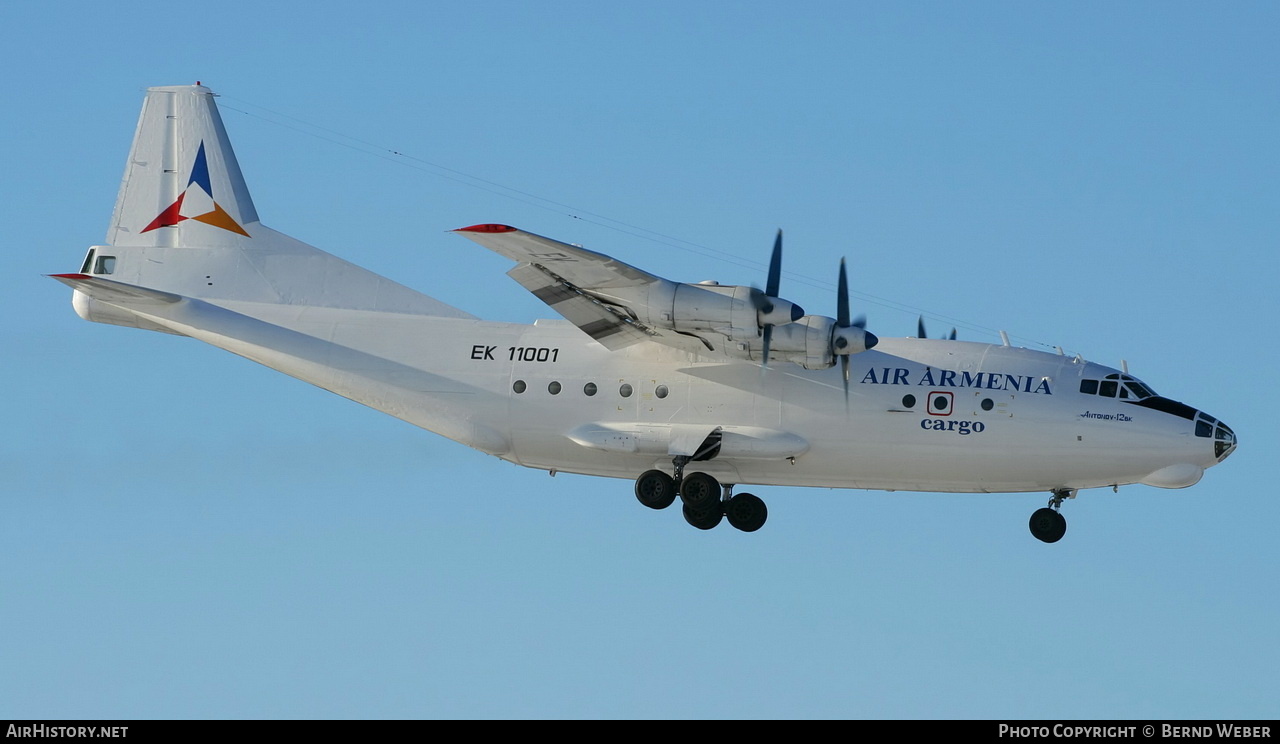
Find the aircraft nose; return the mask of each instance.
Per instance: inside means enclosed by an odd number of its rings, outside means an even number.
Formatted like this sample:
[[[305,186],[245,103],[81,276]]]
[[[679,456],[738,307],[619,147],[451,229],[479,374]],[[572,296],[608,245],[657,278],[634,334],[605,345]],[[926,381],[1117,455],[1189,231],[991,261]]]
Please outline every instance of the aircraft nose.
[[[1201,411],[1196,414],[1196,436],[1212,439],[1214,456],[1220,462],[1232,453],[1237,445],[1237,439],[1234,431],[1223,422]]]

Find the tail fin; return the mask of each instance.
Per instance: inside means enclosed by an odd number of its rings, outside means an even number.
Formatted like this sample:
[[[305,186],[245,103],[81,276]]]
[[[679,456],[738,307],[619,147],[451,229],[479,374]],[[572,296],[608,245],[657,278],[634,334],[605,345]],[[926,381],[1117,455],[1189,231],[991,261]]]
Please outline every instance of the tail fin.
[[[106,240],[114,246],[212,245],[234,245],[251,235],[246,227],[259,220],[210,89],[199,85],[150,88],[146,97]]]
[[[473,316],[262,225],[209,88],[199,85],[148,88],[105,244],[91,248],[80,272],[87,275],[106,275],[113,282],[215,302],[246,302],[338,308],[469,318]],[[124,325],[139,325],[125,306],[77,293],[74,306],[85,319]]]

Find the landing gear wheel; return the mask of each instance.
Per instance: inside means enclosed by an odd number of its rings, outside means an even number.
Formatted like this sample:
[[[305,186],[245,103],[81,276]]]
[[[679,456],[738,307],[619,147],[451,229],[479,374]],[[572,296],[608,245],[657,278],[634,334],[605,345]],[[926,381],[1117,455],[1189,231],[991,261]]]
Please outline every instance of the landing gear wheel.
[[[722,491],[720,483],[713,477],[705,473],[696,472],[685,475],[679,486],[680,496],[684,505],[696,510],[701,510],[714,506],[719,510],[720,499]]]
[[[767,508],[763,500],[753,494],[747,493],[741,493],[731,498],[724,506],[725,515],[732,526],[740,531],[753,532],[761,528],[767,519]]]
[[[635,494],[640,503],[647,507],[658,510],[667,508],[675,501],[677,490],[673,478],[660,470],[649,470],[639,476],[635,483]]]
[[[701,530],[709,530],[717,526],[724,516],[724,511],[719,500],[710,505],[703,507],[692,507],[686,504],[682,508],[683,516],[689,524]]]
[[[1067,526],[1065,518],[1057,511],[1051,508],[1044,507],[1035,511],[1029,520],[1029,527],[1033,536],[1046,543],[1053,543],[1058,541],[1064,536]]]

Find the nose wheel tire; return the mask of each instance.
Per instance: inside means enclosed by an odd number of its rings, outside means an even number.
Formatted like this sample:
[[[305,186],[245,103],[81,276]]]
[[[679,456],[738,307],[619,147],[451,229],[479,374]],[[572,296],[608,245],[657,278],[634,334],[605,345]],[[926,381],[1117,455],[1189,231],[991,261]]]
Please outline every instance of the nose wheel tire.
[[[1035,511],[1030,518],[1029,527],[1033,536],[1046,543],[1053,543],[1059,541],[1065,534],[1067,526],[1065,518],[1057,511],[1051,508],[1044,507]]]
[[[674,501],[677,495],[677,489],[673,478],[660,470],[649,470],[639,476],[635,483],[635,494],[640,503],[647,507],[660,510],[669,507]]]

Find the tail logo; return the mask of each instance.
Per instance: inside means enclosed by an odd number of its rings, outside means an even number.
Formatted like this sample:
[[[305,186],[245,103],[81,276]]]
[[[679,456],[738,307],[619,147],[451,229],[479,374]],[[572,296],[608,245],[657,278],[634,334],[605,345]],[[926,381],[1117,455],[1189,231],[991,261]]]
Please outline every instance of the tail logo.
[[[158,228],[175,226],[183,220],[191,219],[242,235],[252,237],[214,200],[204,144],[202,140],[192,169],[190,178],[186,187],[173,204],[166,208],[149,224],[141,231],[145,233]]]

